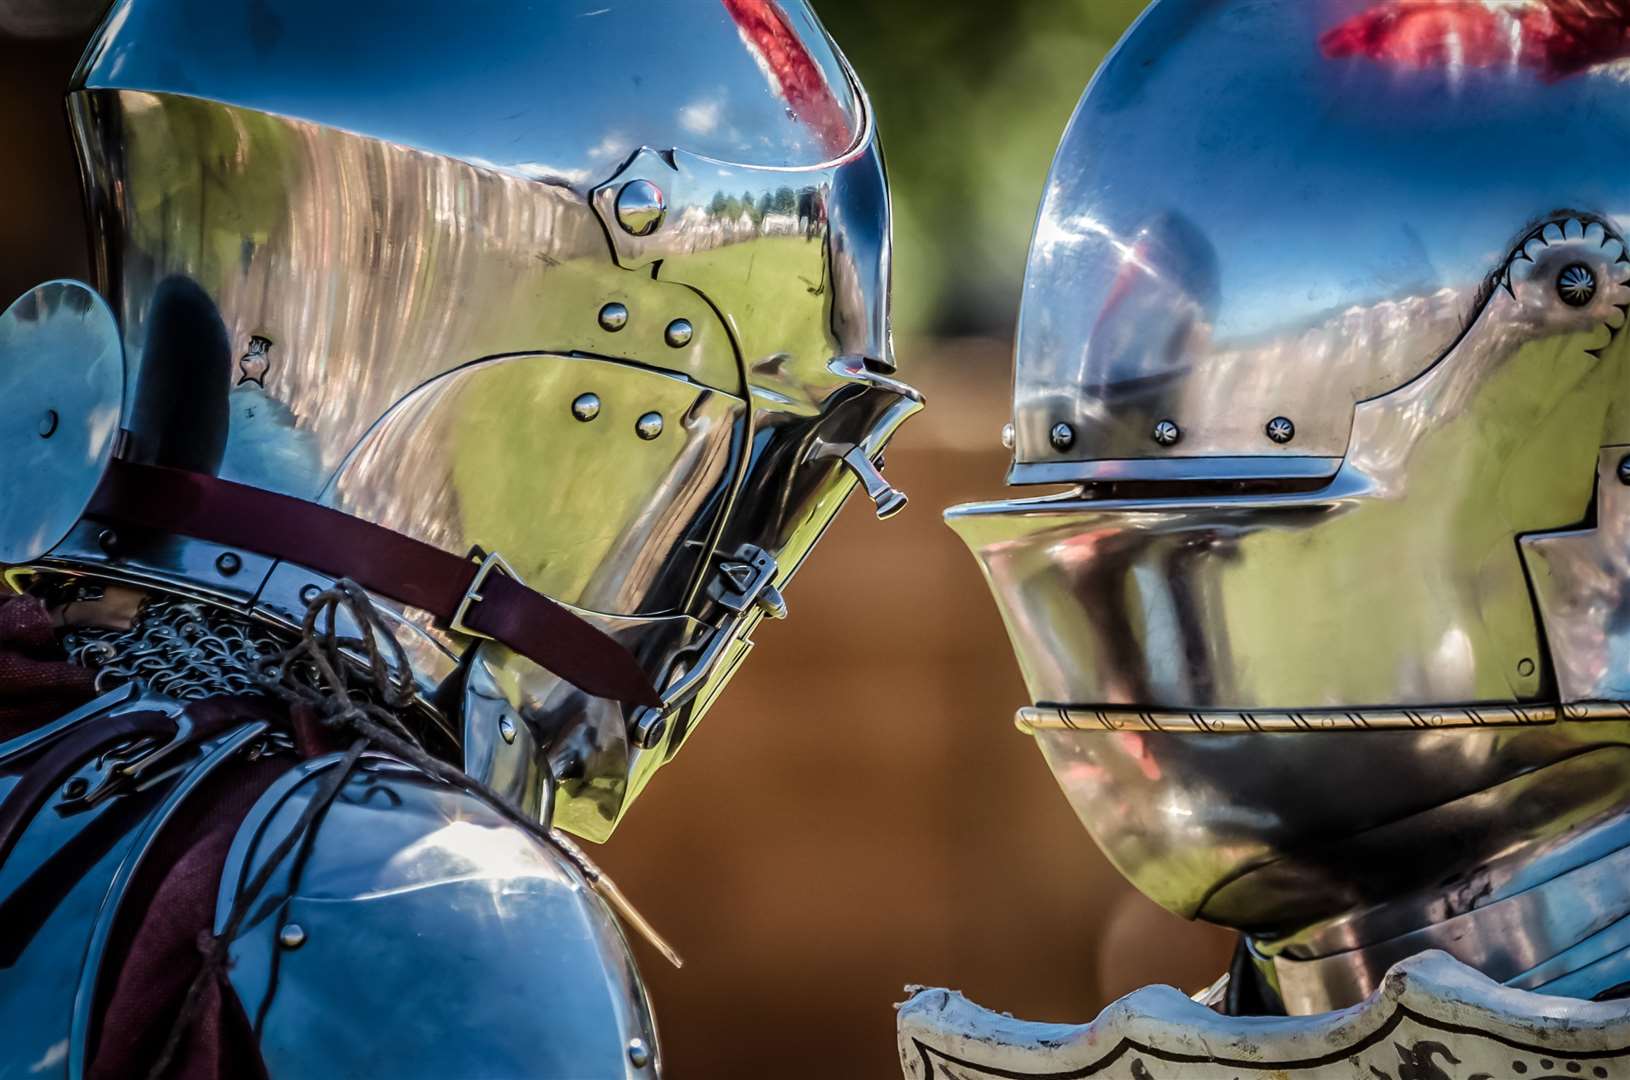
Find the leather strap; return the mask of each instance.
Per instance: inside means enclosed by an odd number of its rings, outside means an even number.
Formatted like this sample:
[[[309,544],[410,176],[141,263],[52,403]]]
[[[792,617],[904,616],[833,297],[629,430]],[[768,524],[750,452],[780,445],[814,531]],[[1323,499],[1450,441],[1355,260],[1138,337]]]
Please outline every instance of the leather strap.
[[[305,500],[188,471],[113,460],[86,514],[113,523],[171,532],[284,560],[336,578],[347,577],[376,594],[428,612],[445,626],[451,624],[482,568],[479,564],[391,530]],[[498,641],[591,695],[636,704],[661,706],[660,696],[633,656],[610,636],[516,579],[496,569],[487,575],[462,615],[463,628]]]

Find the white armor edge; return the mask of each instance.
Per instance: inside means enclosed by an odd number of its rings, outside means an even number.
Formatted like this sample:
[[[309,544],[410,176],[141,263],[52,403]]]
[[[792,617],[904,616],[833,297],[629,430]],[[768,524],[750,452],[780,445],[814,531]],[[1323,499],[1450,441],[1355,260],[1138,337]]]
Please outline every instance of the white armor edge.
[[[902,1067],[909,1080],[1126,1078],[1130,1080],[1233,1080],[1254,1077],[1360,1080],[1604,1080],[1630,1076],[1630,1001],[1600,1003],[1546,996],[1504,987],[1441,952],[1426,952],[1397,964],[1372,996],[1353,1008],[1306,1017],[1230,1017],[1219,1014],[1168,986],[1147,986],[1115,1002],[1088,1025],[1026,1023],[975,1005],[956,991],[921,989],[898,1009],[898,1044]]]

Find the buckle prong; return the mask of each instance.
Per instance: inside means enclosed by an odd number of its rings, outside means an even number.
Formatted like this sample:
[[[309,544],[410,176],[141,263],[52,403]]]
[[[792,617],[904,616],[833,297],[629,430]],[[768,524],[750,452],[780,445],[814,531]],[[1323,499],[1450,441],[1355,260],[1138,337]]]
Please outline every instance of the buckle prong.
[[[518,581],[518,576],[510,565],[496,551],[485,555],[449,622],[449,629],[455,632],[492,641],[491,635],[469,627],[464,621],[474,605],[485,599],[479,591],[495,568],[507,576]]]

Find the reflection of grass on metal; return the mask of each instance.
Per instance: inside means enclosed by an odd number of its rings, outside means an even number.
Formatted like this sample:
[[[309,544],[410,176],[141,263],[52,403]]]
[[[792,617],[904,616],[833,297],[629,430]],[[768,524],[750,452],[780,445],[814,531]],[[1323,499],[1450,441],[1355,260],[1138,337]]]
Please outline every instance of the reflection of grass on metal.
[[[696,384],[635,367],[583,358],[529,355],[482,366],[466,378],[444,410],[453,449],[451,477],[465,534],[488,549],[502,552],[528,584],[560,600],[619,614],[637,602],[659,564],[675,557],[669,550],[723,472],[738,399],[700,389]],[[596,393],[601,403],[599,414],[586,423],[572,419],[571,404],[581,393]],[[665,418],[662,433],[648,440],[635,431],[637,419],[653,411]]]
[[[606,271],[591,257],[562,264],[549,275],[544,303],[557,310],[583,312],[587,330],[538,347],[603,352],[609,343],[619,347],[620,357],[645,370],[549,358],[502,364],[460,388],[455,402],[444,406],[453,455],[452,484],[465,534],[504,554],[531,586],[570,602],[609,603],[617,582],[589,576],[600,560],[587,557],[642,537],[647,551],[626,550],[614,562],[631,571],[642,559],[660,557],[665,544],[652,533],[667,507],[641,507],[659,488],[675,486],[677,457],[701,379],[734,399],[741,391],[734,352],[717,317],[691,289],[645,278],[643,272]],[[758,408],[780,408],[778,385],[814,357],[824,360],[832,348],[822,331],[829,298],[819,293],[825,246],[818,240],[782,235],[686,255],[686,276],[723,297],[749,299],[729,312],[732,326],[754,360]],[[662,329],[676,316],[691,320],[703,355],[699,369],[666,376],[652,372],[672,364],[676,352],[662,341]],[[627,327],[612,338],[594,329],[595,312],[611,296],[625,300],[631,312]],[[591,423],[560,424],[575,397],[587,391],[600,396],[601,412]],[[653,409],[664,414],[665,432],[650,443],[637,438],[634,421]],[[729,407],[730,401],[716,394],[705,407],[711,415]],[[723,449],[715,446],[706,476],[716,476]],[[798,355],[803,365],[781,362],[786,354]]]

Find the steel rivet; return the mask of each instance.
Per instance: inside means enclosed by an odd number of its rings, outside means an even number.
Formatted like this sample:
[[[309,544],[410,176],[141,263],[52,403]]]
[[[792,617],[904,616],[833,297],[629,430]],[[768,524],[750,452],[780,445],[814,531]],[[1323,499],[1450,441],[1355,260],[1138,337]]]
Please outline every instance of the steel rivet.
[[[1617,475],[1620,482],[1625,485],[1630,486],[1630,453],[1620,458],[1617,468]]]
[[[649,180],[640,179],[628,182],[620,189],[616,201],[616,214],[618,222],[625,231],[634,236],[641,237],[649,235],[659,227],[665,215],[666,205],[665,197],[661,189]]]
[[[628,308],[621,302],[608,302],[599,310],[598,319],[600,327],[607,332],[616,332],[622,330],[627,324],[629,317]]]
[[[47,409],[40,418],[38,430],[40,436],[47,439],[53,436],[59,425],[59,414],[53,409]]]
[[[1068,450],[1073,444],[1075,440],[1075,432],[1072,425],[1061,422],[1054,425],[1050,431],[1050,443],[1056,450],[1063,451]]]
[[[1535,671],[1535,664],[1533,660],[1528,658],[1523,658],[1518,662],[1517,669],[1520,676],[1525,678],[1533,675]]]
[[[238,573],[242,568],[242,558],[235,553],[231,552],[225,552],[218,556],[215,563],[217,570],[224,576],[232,576]]]
[[[508,716],[504,716],[500,718],[498,726],[499,732],[505,743],[509,744],[513,744],[515,740],[517,732],[516,726],[513,720]]]
[[[1182,432],[1178,425],[1170,419],[1165,419],[1158,422],[1153,428],[1152,437],[1157,444],[1164,447],[1170,447],[1175,445],[1181,440]]]
[[[119,535],[112,529],[104,529],[99,532],[97,539],[98,545],[105,554],[112,556],[117,554],[119,545]]]
[[[299,924],[291,922],[283,926],[279,932],[279,941],[282,946],[289,949],[296,949],[305,943],[307,936],[306,932]]]
[[[312,604],[323,591],[320,586],[313,584],[307,584],[301,588],[299,595],[300,601],[308,605]]]
[[[636,431],[640,439],[648,441],[656,439],[663,432],[664,422],[662,414],[658,412],[652,411],[641,415],[636,423]]]
[[[572,402],[571,409],[573,416],[581,422],[588,422],[594,420],[599,414],[601,407],[601,402],[597,395],[591,392],[586,392],[576,397]]]
[[[1003,447],[1010,450],[1014,447],[1015,432],[1014,425],[1011,423],[1004,424],[1001,430],[1001,442]]]
[[[687,319],[679,318],[669,323],[665,330],[665,341],[671,348],[683,348],[691,342],[693,335],[693,326]]]
[[[649,1051],[644,1041],[638,1038],[632,1038],[628,1044],[628,1056],[631,1064],[637,1068],[643,1068],[649,1063],[650,1057]]]
[[[1274,442],[1280,444],[1289,443],[1294,438],[1295,432],[1294,424],[1287,417],[1279,416],[1269,421],[1265,428],[1266,435]]]
[[[641,749],[651,749],[659,745],[666,732],[667,720],[663,710],[652,707],[645,707],[635,718],[633,729],[633,741],[635,746]]]
[[[1574,263],[1564,268],[1559,274],[1557,280],[1557,291],[1564,303],[1574,307],[1583,307],[1590,303],[1597,291],[1597,282],[1594,270],[1582,263]]]
[[[77,800],[83,797],[89,791],[89,782],[83,777],[74,777],[67,782],[62,791],[63,798],[70,801]]]

